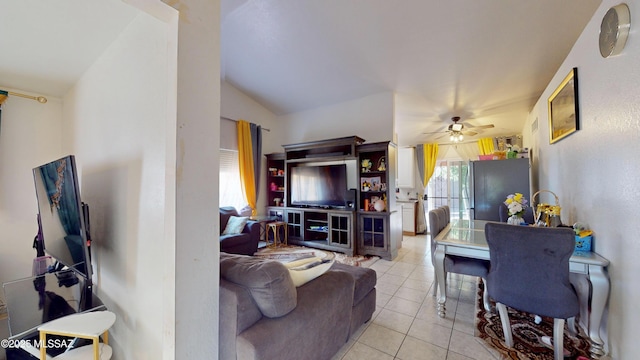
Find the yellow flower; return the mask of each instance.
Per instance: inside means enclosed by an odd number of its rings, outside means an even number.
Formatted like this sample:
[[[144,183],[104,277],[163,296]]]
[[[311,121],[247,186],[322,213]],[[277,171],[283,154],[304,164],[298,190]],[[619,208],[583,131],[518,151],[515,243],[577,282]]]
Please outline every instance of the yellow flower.
[[[521,200],[523,196],[524,195],[520,193],[516,193],[514,197],[514,201],[521,202]]]

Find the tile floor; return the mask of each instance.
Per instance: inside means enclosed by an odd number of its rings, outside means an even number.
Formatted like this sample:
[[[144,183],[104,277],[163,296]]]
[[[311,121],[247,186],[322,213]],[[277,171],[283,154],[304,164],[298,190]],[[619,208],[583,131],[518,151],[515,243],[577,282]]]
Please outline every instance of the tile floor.
[[[392,261],[380,260],[371,266],[377,273],[377,306],[371,321],[364,325],[335,356],[332,360],[389,360],[394,359],[411,360],[415,359],[426,360],[501,359],[499,353],[486,345],[482,340],[474,337],[475,296],[477,278],[451,274],[448,281],[447,315],[444,319],[437,316],[436,301],[432,294],[434,275],[431,259],[428,234],[417,236],[405,236],[398,257]]]

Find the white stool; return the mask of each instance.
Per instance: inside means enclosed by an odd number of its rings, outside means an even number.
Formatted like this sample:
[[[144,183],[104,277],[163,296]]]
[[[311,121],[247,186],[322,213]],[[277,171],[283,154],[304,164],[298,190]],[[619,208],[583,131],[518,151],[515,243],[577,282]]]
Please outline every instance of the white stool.
[[[86,345],[70,350],[55,357],[56,360],[84,360],[88,359],[101,360],[107,360],[111,358],[112,350],[108,343],[108,330],[114,323],[116,319],[115,314],[109,311],[97,311],[85,313],[69,315],[46,323],[39,327],[41,348],[40,349],[40,359],[45,360],[49,358],[46,353],[46,338],[47,334],[88,339],[93,341],[92,346]],[[103,344],[98,343],[100,335],[103,335]]]

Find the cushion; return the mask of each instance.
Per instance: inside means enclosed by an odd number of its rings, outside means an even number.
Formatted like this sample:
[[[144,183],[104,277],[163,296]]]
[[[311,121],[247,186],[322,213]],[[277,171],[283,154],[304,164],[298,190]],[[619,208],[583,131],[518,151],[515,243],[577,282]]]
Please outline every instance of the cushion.
[[[297,305],[297,291],[287,269],[282,263],[272,260],[267,260],[249,256],[226,254],[221,253],[220,262],[220,275],[226,280],[237,284],[243,286],[249,290],[256,304],[264,316],[272,318],[280,317],[285,315],[292,311]]]
[[[333,260],[324,260],[318,257],[312,257],[290,262],[284,264],[288,269],[292,280],[295,286],[297,287],[301,286],[325,273],[333,264]]]
[[[248,220],[248,217],[244,217],[230,216],[229,220],[223,233],[223,235],[230,235],[243,233],[242,232]]]
[[[354,305],[360,303],[371,291],[376,286],[377,280],[377,274],[373,269],[338,263],[334,263],[331,270],[343,271],[348,273],[355,279],[354,302],[353,300]]]

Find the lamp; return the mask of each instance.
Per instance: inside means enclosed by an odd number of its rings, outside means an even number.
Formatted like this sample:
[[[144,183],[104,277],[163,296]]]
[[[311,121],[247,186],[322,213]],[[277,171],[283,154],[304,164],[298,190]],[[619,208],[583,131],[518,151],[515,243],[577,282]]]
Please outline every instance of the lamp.
[[[450,133],[450,141],[455,142],[459,142],[463,141],[464,138],[462,132],[454,130],[451,130]]]

